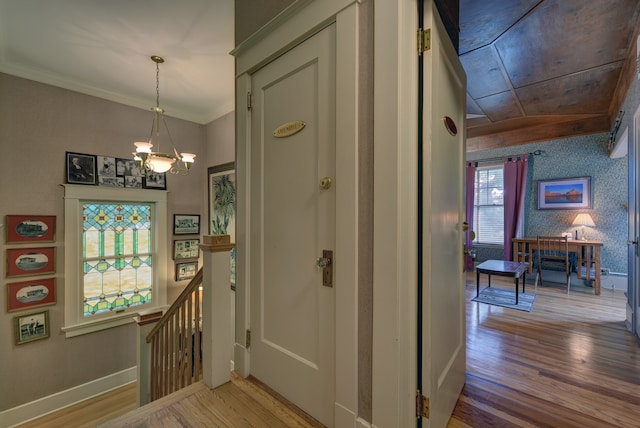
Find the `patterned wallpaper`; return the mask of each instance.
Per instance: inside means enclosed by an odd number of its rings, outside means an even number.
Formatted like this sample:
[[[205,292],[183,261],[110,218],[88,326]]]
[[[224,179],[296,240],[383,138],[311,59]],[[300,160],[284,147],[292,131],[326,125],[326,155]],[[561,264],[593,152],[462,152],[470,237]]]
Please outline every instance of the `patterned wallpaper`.
[[[525,236],[535,236],[539,234],[559,235],[565,232],[572,232],[575,236],[575,228],[570,225],[579,212],[590,212],[596,228],[585,228],[588,239],[601,240],[603,244],[602,255],[602,267],[617,273],[627,273],[628,190],[628,156],[616,159],[609,158],[607,148],[608,133],[528,144],[515,147],[469,153],[466,159],[475,160],[543,151],[541,155],[530,157],[527,195],[525,205]],[[537,210],[537,181],[541,179],[552,179],[591,176],[593,204],[593,210]],[[478,248],[477,261],[492,259],[502,259],[502,248]]]

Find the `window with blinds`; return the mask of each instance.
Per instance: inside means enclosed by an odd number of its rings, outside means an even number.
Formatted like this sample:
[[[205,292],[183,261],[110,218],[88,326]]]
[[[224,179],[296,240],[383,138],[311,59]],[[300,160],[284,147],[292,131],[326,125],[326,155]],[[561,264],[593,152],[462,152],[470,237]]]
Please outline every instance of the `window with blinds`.
[[[504,169],[502,164],[479,167],[476,170],[474,189],[474,229],[476,236],[474,243],[479,244],[494,244],[503,245],[504,241]]]

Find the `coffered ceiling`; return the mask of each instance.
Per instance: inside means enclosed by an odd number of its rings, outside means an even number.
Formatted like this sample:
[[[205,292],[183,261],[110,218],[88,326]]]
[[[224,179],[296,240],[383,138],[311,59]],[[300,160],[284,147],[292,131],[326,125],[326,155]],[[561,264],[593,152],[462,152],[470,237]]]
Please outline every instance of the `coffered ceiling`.
[[[640,2],[627,0],[460,0],[460,39],[459,56],[467,74],[467,134],[469,151],[507,146],[561,137],[609,131],[617,115],[622,99],[635,72],[635,42]]]

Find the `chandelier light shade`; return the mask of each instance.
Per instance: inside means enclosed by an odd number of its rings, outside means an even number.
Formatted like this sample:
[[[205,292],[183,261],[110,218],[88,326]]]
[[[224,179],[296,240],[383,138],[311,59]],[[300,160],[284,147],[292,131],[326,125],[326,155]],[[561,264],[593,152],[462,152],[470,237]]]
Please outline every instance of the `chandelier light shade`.
[[[150,135],[148,141],[144,142],[134,142],[135,152],[133,152],[134,158],[139,163],[141,171],[145,174],[152,173],[160,173],[169,172],[173,174],[177,174],[186,175],[189,171],[191,166],[194,162],[196,155],[192,153],[179,153],[175,146],[164,115],[164,109],[160,108],[159,97],[159,64],[164,63],[164,58],[154,55],[149,58],[156,64],[156,106],[151,108],[153,115],[153,120]],[[161,152],[159,143],[160,133],[160,122],[164,125],[168,140],[171,146],[172,152],[166,153]],[[156,144],[156,148],[154,152],[154,141]]]

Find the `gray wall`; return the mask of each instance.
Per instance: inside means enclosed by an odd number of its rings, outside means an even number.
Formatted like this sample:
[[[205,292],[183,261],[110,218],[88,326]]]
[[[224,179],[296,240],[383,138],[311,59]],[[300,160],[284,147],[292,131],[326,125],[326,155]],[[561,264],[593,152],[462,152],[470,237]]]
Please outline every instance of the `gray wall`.
[[[6,312],[6,292],[0,293],[0,380],[0,411],[133,367],[136,363],[135,326],[129,325],[68,339],[62,333],[64,306],[63,187],[65,172],[65,151],[130,158],[134,140],[147,139],[152,117],[148,110],[135,108],[0,73],[0,224],[7,214],[56,215],[56,242],[49,244],[56,247],[57,304],[42,308],[50,311],[50,338],[18,346],[14,345],[13,316],[27,314],[28,310],[10,313]],[[167,176],[169,219],[175,213],[191,213],[206,216],[202,195],[206,193],[206,169],[210,160],[205,150],[206,145],[205,126],[168,117],[168,124],[178,149],[195,152],[198,156],[190,176]],[[169,279],[174,277],[174,263],[169,254],[169,259],[160,261],[165,267]],[[187,282],[171,283],[169,298],[179,293]],[[0,264],[0,277],[5,278],[5,262]],[[0,254],[5,257],[4,229]],[[214,157],[218,150],[214,140],[210,151]],[[171,245],[173,231],[169,231],[167,245]]]

